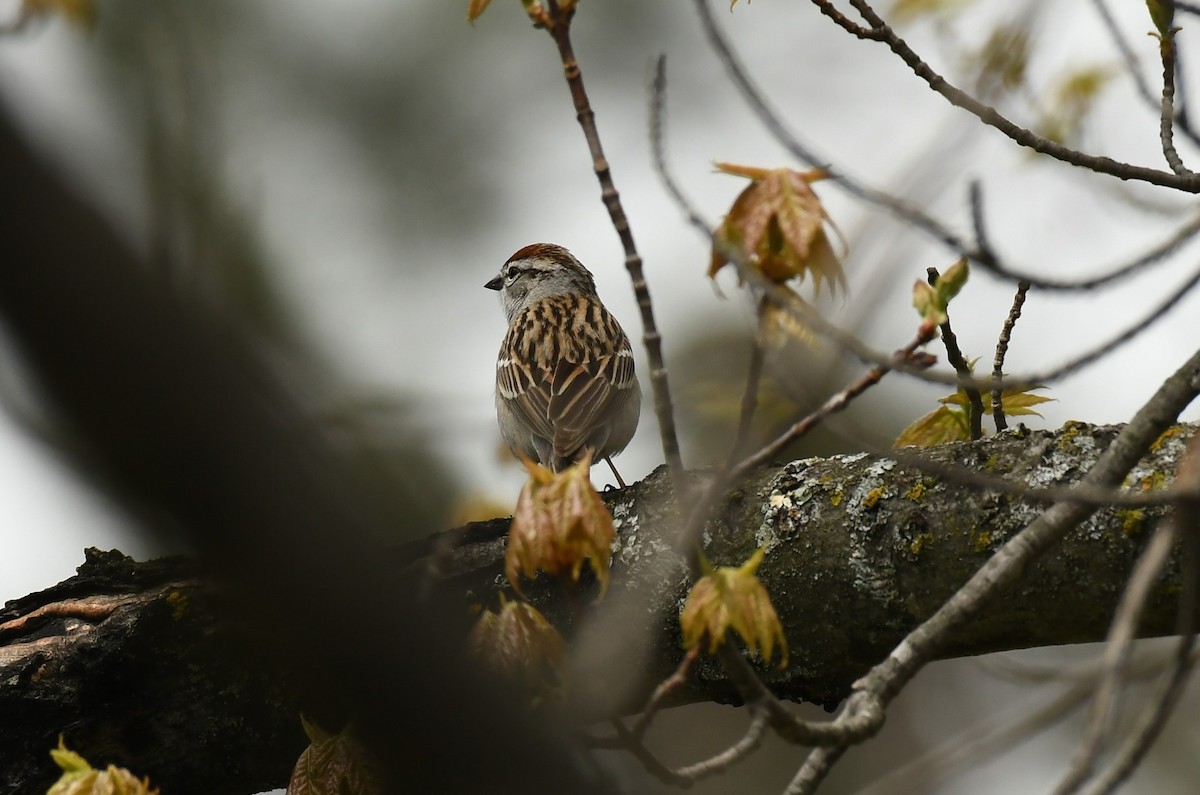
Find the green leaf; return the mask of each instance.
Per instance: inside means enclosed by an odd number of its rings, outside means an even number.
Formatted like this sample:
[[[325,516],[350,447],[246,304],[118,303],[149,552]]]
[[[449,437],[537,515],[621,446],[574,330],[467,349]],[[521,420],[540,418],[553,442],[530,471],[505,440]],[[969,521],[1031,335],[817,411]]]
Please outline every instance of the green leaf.
[[[920,418],[906,428],[896,440],[894,446],[899,447],[910,445],[922,447],[929,447],[955,441],[966,441],[970,439],[967,414],[963,411],[946,406],[942,406],[934,411]]]
[[[1165,37],[1169,35],[1172,27],[1175,9],[1175,3],[1170,0],[1146,0],[1146,4],[1153,22],[1160,36]]]
[[[1041,395],[1034,395],[1027,391],[1011,392],[1006,390],[1002,394],[1001,403],[1005,414],[1013,416],[1030,415],[1043,416],[1030,407],[1041,403],[1054,401],[1056,399]],[[1039,385],[1029,389],[1041,389],[1046,388]],[[989,401],[989,414],[991,410]]]
[[[948,321],[944,306],[939,300],[936,290],[925,281],[919,279],[914,281],[913,290],[913,305],[924,322],[934,326],[939,326]]]
[[[935,289],[943,310],[947,308],[950,301],[959,293],[966,282],[969,275],[969,268],[966,258],[962,258],[940,275],[936,281]]]

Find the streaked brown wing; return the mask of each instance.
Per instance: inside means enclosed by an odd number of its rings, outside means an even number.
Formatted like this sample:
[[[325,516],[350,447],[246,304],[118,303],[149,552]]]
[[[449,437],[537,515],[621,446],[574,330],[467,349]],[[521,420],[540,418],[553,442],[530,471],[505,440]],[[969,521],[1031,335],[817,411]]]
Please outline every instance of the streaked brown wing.
[[[561,361],[555,370],[549,405],[550,420],[555,430],[552,440],[555,454],[564,458],[573,456],[593,435],[613,404],[621,399],[635,383],[632,354],[628,341],[622,336],[622,346],[618,353],[579,363]]]
[[[500,361],[497,368],[497,389],[500,396],[519,416],[533,433],[547,440],[554,439],[554,430],[550,420],[551,380],[548,372],[543,369],[521,364],[509,357]]]

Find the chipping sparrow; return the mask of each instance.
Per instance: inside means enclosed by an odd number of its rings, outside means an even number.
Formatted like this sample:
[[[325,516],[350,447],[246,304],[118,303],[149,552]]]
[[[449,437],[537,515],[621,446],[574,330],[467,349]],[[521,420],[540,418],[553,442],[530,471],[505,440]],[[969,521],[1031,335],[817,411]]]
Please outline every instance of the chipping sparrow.
[[[499,352],[496,377],[496,408],[501,434],[512,453],[534,459],[557,473],[576,461],[590,448],[596,460],[605,459],[621,486],[625,485],[610,459],[625,448],[635,432],[640,416],[641,390],[635,374],[631,346],[623,330],[598,297],[592,275],[565,247],[545,243],[526,246],[511,256],[485,288],[500,291],[509,326]]]

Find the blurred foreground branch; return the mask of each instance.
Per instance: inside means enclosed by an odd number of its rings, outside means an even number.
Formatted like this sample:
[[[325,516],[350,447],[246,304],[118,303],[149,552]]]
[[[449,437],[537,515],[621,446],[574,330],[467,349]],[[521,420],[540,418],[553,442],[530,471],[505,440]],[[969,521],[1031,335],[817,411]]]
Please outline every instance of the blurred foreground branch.
[[[184,535],[221,591],[224,621],[245,622],[250,640],[243,646],[219,635],[208,643],[230,642],[228,653],[255,659],[269,679],[291,674],[308,710],[354,721],[361,741],[379,757],[385,792],[417,791],[512,793],[534,791],[605,792],[613,789],[586,760],[573,753],[551,720],[532,721],[520,700],[468,663],[461,638],[445,631],[447,613],[417,601],[378,553],[379,539],[393,536],[418,516],[417,494],[390,505],[378,484],[364,483],[301,407],[305,396],[296,383],[285,385],[254,339],[188,292],[167,290],[104,218],[34,154],[0,112],[0,235],[6,256],[0,272],[0,322],[55,416],[72,435],[72,463],[95,475],[108,494],[140,519],[145,533]],[[103,761],[129,761],[170,795],[244,795],[245,784],[224,779],[225,759],[209,763],[202,781],[167,766],[146,766],[129,754],[164,743],[140,723],[124,723],[125,707],[153,697],[154,690],[135,676],[73,701],[76,731],[106,736],[77,750]],[[98,649],[49,668],[25,656],[14,660],[12,687],[29,692],[36,681],[85,674]],[[69,726],[37,726],[34,703],[6,709],[3,737],[36,736],[38,746]],[[203,753],[211,738],[193,727],[170,737],[172,758]],[[11,776],[17,765],[45,767],[46,755],[0,765]],[[239,721],[231,730],[248,743],[256,739]],[[120,732],[97,732],[103,720],[121,727]],[[166,631],[154,641],[169,647],[175,637]],[[10,639],[36,639],[11,628]],[[38,792],[24,785],[5,791]]]

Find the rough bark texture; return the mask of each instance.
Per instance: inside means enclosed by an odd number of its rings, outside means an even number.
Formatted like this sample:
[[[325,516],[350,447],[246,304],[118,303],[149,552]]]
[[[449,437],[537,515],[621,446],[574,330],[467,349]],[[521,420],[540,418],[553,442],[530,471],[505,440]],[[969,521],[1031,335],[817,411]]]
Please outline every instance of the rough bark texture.
[[[300,726],[298,701],[281,686],[279,673],[265,670],[252,652],[247,636],[209,587],[197,579],[195,562],[180,557],[138,564],[119,553],[90,550],[76,576],[49,589],[7,603],[0,618],[0,793],[43,793],[59,774],[48,753],[60,736],[97,766],[115,763],[147,776],[166,793],[253,793],[283,785],[306,741]]]
[[[151,776],[168,793],[243,793],[280,785],[305,742],[297,724],[302,699],[286,691],[283,677],[262,668],[234,615],[186,559],[136,564],[119,554],[92,552],[76,578],[6,605],[0,622],[0,792],[39,792],[55,777],[47,752],[62,731],[70,745],[98,763],[117,762]],[[760,544],[768,553],[759,572],[772,595],[792,650],[789,668],[763,673],[778,694],[834,707],[856,679],[973,573],[991,552],[1038,514],[1039,506],[1023,499],[954,484],[887,459],[859,455],[805,460],[763,469],[740,487],[704,536],[707,554],[715,564],[739,564]],[[1165,513],[1163,509],[1106,509],[1097,512],[1010,594],[956,638],[950,655],[1102,639],[1123,582],[1145,538]],[[588,708],[632,709],[679,660],[677,615],[688,585],[683,561],[671,548],[678,522],[663,469],[640,483],[605,496],[619,528],[612,589],[606,601],[594,607],[540,578],[525,591],[568,636],[585,613],[600,613],[624,595],[635,608],[620,615],[621,635],[606,639],[606,652],[619,661],[630,638],[651,637],[649,660],[635,670],[636,687],[614,702]],[[970,471],[1006,474],[1032,486],[1069,483],[1086,471],[1115,435],[1116,428],[1070,424],[1055,432],[1012,430],[988,440],[933,449],[929,458]],[[401,548],[395,565],[410,578],[429,578],[426,597],[470,606],[495,606],[501,587],[506,520],[493,520]],[[1171,481],[1186,439],[1197,429],[1184,424],[1166,433],[1126,481],[1134,489],[1159,489]],[[1166,634],[1173,624],[1176,571],[1160,584],[1142,626],[1144,634]],[[683,699],[737,700],[717,667],[703,665]]]

